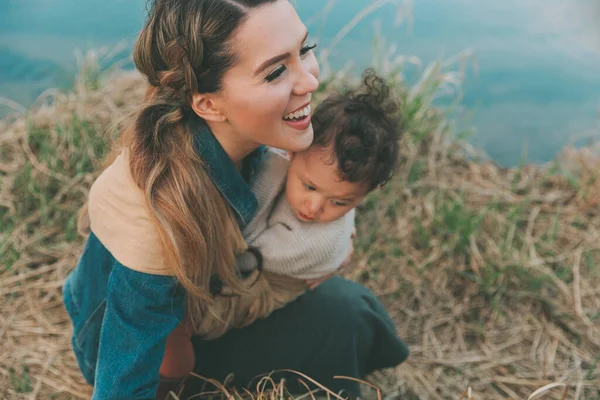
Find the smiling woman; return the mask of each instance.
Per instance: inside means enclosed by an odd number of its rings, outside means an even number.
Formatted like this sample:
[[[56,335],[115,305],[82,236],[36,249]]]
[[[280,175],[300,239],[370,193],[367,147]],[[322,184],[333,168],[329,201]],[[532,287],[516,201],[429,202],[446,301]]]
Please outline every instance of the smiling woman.
[[[528,1],[510,0],[492,3],[469,0],[434,1],[428,0],[376,2],[385,5],[366,16],[332,48],[332,40],[364,9],[374,4],[372,0],[337,1],[303,0],[294,2],[312,37],[318,37],[319,47],[326,50],[328,68],[321,71],[338,71],[351,63],[351,73],[360,71],[387,54],[394,60],[410,61],[405,70],[407,83],[419,76],[410,64],[420,59],[424,64],[459,53],[468,48],[475,52],[474,69],[467,68],[462,103],[473,115],[464,121],[463,128],[476,127],[478,133],[469,139],[502,166],[515,166],[525,161],[543,163],[551,160],[568,143],[582,144],[596,125],[600,87],[600,57],[599,2],[584,0],[534,0]],[[70,87],[75,72],[74,50],[109,48],[108,54],[125,42],[128,47],[143,21],[146,0],[28,0],[0,0],[0,64],[4,58],[9,68],[0,67],[0,75],[10,73],[10,79],[0,79],[0,97],[6,97],[28,108],[47,87]],[[129,59],[129,47],[126,52],[102,61],[100,67],[110,67],[114,61],[123,62]],[[373,40],[377,31],[386,45],[374,53]],[[400,14],[414,22],[398,26],[395,19]],[[56,64],[58,68],[39,68],[49,61]],[[10,110],[0,104],[0,117]],[[410,2],[412,10],[396,6]],[[105,28],[107,19],[111,21],[110,29]],[[374,23],[381,28],[375,32]]]
[[[319,68],[308,41],[308,33],[289,1],[275,1],[268,7],[259,7],[252,11],[252,16],[241,25],[230,44],[237,59],[235,64],[223,74],[222,89],[212,94],[200,93],[193,95],[192,106],[198,115],[210,123],[214,133],[229,138],[236,144],[230,148],[225,145],[226,152],[239,160],[260,144],[292,151],[304,150],[312,142],[312,129],[309,118],[295,122],[283,119],[286,115],[306,107],[311,102],[311,95],[318,87]],[[213,116],[213,111],[218,111],[219,116]],[[264,41],[266,37],[278,39]]]
[[[202,338],[202,319],[234,310],[217,309],[215,299],[226,291],[234,295],[246,292],[258,271],[250,271],[250,277],[235,269],[235,255],[246,248],[240,230],[255,216],[258,202],[248,183],[262,159],[265,145],[295,152],[308,148],[314,135],[309,114],[312,93],[317,89],[319,69],[303,23],[288,0],[156,0],[135,45],[135,65],[151,85],[147,98],[107,160],[108,167],[91,187],[86,217],[91,228],[84,252],[64,286],[64,301],[74,326],[73,347],[85,379],[94,386],[94,399],[151,399],[164,396],[167,385],[159,385],[161,375],[176,383],[194,369],[201,375],[221,380],[233,373],[233,385],[246,386],[257,375],[279,369],[293,369],[308,375],[335,390],[344,390],[357,397],[360,393],[357,382],[333,379],[337,375],[360,378],[376,369],[397,365],[407,357],[406,345],[396,336],[394,325],[375,295],[360,285],[335,277],[267,318],[210,342]]]

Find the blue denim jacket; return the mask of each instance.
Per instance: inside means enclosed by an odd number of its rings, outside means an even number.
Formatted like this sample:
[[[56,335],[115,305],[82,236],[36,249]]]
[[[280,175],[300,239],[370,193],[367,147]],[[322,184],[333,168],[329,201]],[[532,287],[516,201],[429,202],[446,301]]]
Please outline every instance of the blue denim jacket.
[[[185,292],[173,277],[147,274],[135,271],[121,265],[91,231],[76,267],[68,276],[63,288],[63,297],[65,306],[74,326],[72,343],[79,366],[87,382],[94,386],[93,399],[155,399],[159,378],[159,370],[165,348],[166,338],[183,319],[185,307]],[[195,136],[198,152],[207,165],[211,179],[236,213],[238,223],[243,227],[256,213],[257,201],[247,182],[261,160],[264,148],[259,149],[247,157],[241,175],[204,122],[196,119],[188,126]]]

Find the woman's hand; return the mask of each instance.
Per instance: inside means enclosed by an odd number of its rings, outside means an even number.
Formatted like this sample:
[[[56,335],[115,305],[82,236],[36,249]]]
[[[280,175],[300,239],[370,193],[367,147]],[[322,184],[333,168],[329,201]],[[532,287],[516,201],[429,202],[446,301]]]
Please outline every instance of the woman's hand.
[[[327,280],[335,275],[335,273],[330,273],[332,274],[329,274],[324,277],[318,279],[306,281],[309,290],[313,290],[323,282]]]
[[[341,264],[338,271],[342,269],[346,266],[351,262],[352,256],[354,251],[353,242],[356,236],[356,228],[354,228],[351,234],[350,246],[347,256]],[[323,282],[335,275],[335,271],[334,273],[329,274],[324,277],[318,279],[306,281],[306,282],[310,291],[314,289]]]

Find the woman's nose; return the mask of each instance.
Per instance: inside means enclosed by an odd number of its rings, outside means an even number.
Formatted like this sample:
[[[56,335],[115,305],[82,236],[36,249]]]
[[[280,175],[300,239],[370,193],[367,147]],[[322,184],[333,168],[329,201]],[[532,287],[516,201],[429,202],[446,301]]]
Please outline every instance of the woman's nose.
[[[318,89],[319,85],[318,77],[319,75],[319,68],[315,57],[313,55],[309,60],[305,60],[301,65],[299,69],[298,77],[296,83],[294,87],[294,94],[298,96],[302,96],[314,92]]]

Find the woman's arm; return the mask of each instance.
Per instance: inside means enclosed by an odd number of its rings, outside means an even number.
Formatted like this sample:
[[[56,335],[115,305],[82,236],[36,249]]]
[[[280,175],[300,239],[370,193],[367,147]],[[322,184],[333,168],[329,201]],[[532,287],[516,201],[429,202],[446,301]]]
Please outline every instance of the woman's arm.
[[[148,274],[132,270],[115,261],[115,265],[109,277],[106,309],[102,325],[93,399],[97,400],[104,399],[155,399],[159,381],[159,370],[164,355],[167,338],[183,319],[185,307],[185,293],[173,277]]]

